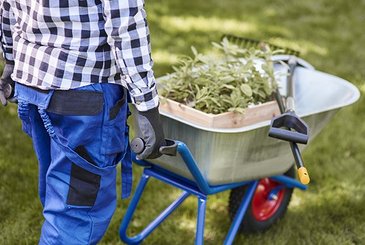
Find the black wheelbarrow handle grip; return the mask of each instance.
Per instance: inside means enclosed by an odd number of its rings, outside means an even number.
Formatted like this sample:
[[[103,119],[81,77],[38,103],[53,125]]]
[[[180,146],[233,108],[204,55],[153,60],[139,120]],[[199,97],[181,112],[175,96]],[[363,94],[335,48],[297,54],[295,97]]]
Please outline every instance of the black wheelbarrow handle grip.
[[[307,135],[286,129],[278,128],[271,127],[269,131],[269,136],[275,138],[291,142],[303,144],[307,144],[309,136]]]
[[[175,140],[165,139],[166,145],[160,147],[159,152],[164,155],[172,156],[176,156],[177,152],[177,142],[173,141]],[[131,149],[134,153],[139,154],[143,152],[145,148],[145,143],[143,139],[138,137],[132,140],[130,144],[131,148]]]
[[[295,143],[307,144],[309,138],[308,131],[308,127],[306,123],[301,119],[293,112],[286,112],[272,119],[271,125],[269,131],[269,136],[275,138]]]

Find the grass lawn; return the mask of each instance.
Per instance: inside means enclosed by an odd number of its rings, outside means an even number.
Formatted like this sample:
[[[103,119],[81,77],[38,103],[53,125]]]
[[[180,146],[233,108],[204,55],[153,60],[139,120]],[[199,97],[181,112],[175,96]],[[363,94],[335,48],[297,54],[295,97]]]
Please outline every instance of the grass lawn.
[[[170,67],[181,54],[190,54],[190,46],[193,45],[203,51],[210,47],[210,42],[218,40],[223,33],[230,33],[269,41],[300,50],[303,58],[311,63],[318,69],[341,77],[352,82],[365,92],[365,50],[363,46],[365,42],[365,0],[344,1],[338,0],[276,1],[208,0],[204,1],[188,0],[147,1],[147,10],[151,33],[156,76],[172,71]],[[340,111],[304,153],[304,158],[312,178],[310,189],[306,192],[295,191],[287,213],[284,219],[263,234],[238,236],[234,244],[365,244],[365,101],[362,97],[356,104]],[[37,166],[30,139],[21,132],[20,123],[16,115],[16,107],[12,105],[5,109],[0,108],[0,244],[37,244],[42,221],[41,206],[37,196]],[[193,244],[195,231],[196,200],[191,198],[144,242],[148,244]],[[136,233],[177,196],[179,192],[156,181],[151,181],[140,207],[143,212],[137,213],[130,230]],[[221,244],[230,225],[227,209],[228,192],[209,197],[205,237],[206,244]],[[108,231],[101,244],[119,244],[118,227],[129,201],[119,200],[118,207]],[[141,172],[140,167],[135,167],[134,176],[137,183]]]

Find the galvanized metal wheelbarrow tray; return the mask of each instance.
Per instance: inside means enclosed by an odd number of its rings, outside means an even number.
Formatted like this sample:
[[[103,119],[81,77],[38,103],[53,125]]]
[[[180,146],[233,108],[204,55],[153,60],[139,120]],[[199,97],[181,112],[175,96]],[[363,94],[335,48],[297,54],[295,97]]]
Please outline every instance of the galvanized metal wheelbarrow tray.
[[[196,237],[195,244],[203,244],[204,238],[204,225],[207,196],[216,193],[246,185],[247,190],[238,209],[226,238],[224,244],[231,244],[239,228],[261,178],[269,177],[283,186],[282,188],[297,188],[305,190],[306,186],[293,179],[283,175],[293,164],[293,158],[288,143],[268,137],[268,131],[271,121],[265,121],[245,127],[234,129],[222,129],[204,128],[163,112],[162,119],[166,136],[171,139],[178,139],[179,141],[171,142],[173,150],[177,152],[176,156],[169,156],[165,155],[152,161],[139,161],[135,159],[136,163],[145,167],[142,177],[120,227],[120,238],[127,244],[139,244],[190,195],[198,197],[198,208]],[[296,112],[310,127],[311,141],[318,134],[337,111],[341,108],[357,101],[360,95],[358,89],[350,83],[338,77],[314,70],[312,66],[303,60],[299,60],[303,67],[298,67],[294,72],[295,88]],[[151,176],[184,191],[182,195],[163,212],[139,234],[133,237],[127,237],[126,231],[145,187]],[[279,81],[281,93],[285,95],[285,82]],[[277,188],[269,194],[274,196],[281,190]],[[286,59],[283,55],[280,59]]]

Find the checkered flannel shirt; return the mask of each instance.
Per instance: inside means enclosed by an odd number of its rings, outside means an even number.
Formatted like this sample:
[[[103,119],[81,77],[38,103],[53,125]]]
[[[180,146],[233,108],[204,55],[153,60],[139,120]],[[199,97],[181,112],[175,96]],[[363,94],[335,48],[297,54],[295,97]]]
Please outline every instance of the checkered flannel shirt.
[[[53,89],[66,90],[97,83],[115,83],[125,86],[129,91],[132,101],[140,111],[145,111],[158,106],[158,98],[155,80],[152,68],[153,63],[150,50],[150,37],[144,7],[144,0],[0,0],[0,25],[1,43],[5,60],[16,61],[12,79],[20,83],[46,90]]]

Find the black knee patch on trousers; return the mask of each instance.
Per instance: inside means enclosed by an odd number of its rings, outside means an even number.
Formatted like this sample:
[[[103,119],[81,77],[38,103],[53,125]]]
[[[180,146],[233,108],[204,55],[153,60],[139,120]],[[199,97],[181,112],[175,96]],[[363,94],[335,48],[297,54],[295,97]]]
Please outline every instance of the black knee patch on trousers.
[[[90,172],[84,169],[73,163],[72,162],[71,173],[71,177],[69,186],[69,190],[67,198],[67,205],[86,206],[93,206],[96,200],[98,191],[100,187],[101,176]]]

